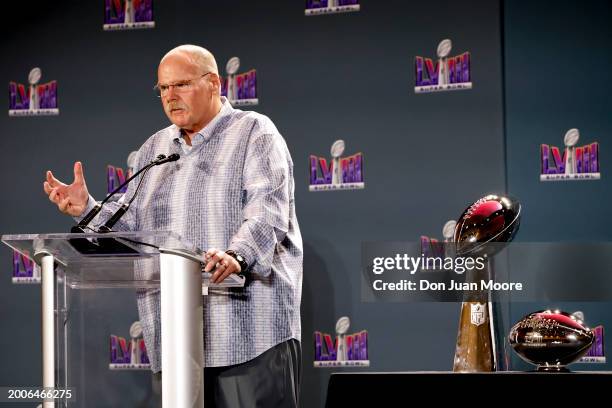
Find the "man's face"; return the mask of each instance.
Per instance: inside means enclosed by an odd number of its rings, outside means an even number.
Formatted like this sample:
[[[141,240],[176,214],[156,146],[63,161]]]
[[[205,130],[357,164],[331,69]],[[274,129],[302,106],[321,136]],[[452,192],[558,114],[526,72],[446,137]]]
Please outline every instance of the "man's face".
[[[181,128],[194,131],[200,131],[210,114],[213,88],[208,80],[209,75],[202,77],[205,73],[184,54],[177,53],[166,57],[160,64],[158,70],[158,86],[162,89],[166,87],[165,93],[161,95],[162,104],[165,112],[171,122]]]

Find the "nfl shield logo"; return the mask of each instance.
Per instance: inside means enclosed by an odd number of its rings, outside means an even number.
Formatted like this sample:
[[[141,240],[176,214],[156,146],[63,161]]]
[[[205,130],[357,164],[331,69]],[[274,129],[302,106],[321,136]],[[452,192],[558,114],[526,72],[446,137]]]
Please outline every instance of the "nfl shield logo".
[[[471,323],[478,326],[486,322],[487,316],[486,304],[475,303],[471,303]]]

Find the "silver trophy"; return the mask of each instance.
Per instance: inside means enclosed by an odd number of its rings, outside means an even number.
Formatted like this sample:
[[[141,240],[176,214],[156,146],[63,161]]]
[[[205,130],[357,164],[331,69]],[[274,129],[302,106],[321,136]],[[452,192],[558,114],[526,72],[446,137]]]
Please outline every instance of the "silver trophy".
[[[135,22],[135,15],[133,3],[133,0],[125,0],[124,24],[131,24]]]
[[[335,185],[342,184],[343,180],[342,175],[342,170],[340,160],[341,156],[345,149],[345,142],[342,140],[338,140],[334,142],[331,148],[332,164],[332,184]]]
[[[576,170],[575,151],[575,146],[579,139],[579,129],[571,129],[567,131],[564,137],[564,143],[566,147],[565,152],[565,174],[575,174],[577,169]]]
[[[339,361],[348,361],[348,353],[346,340],[345,336],[350,326],[350,321],[349,317],[344,316],[339,319],[336,324],[336,333],[338,341],[337,357],[336,360]]]
[[[240,66],[240,59],[237,57],[233,57],[228,60],[226,67],[226,72],[228,76],[227,81],[227,97],[230,101],[234,101],[238,99],[237,89],[234,76],[237,72]]]
[[[445,39],[440,42],[437,49],[437,54],[439,58],[438,83],[441,86],[449,84],[449,74],[448,69],[447,58],[452,48],[452,43],[450,39]]]
[[[454,235],[457,222],[454,220],[450,220],[445,223],[442,232],[445,243],[452,243],[454,240]],[[444,245],[444,257],[453,257],[454,253],[452,245]]]
[[[131,343],[130,347],[131,351],[130,360],[130,364],[135,365],[140,364],[141,360],[141,352],[138,344],[140,339],[142,338],[143,333],[142,326],[140,321],[135,321],[131,326],[129,331],[131,339],[130,341]]]
[[[37,83],[41,80],[42,73],[40,68],[36,67],[31,70],[29,74],[28,79],[30,86],[30,93],[29,110],[35,110],[39,109],[40,105],[38,94],[36,87]]]
[[[128,167],[126,171],[126,178],[131,176],[133,173],[137,164],[138,158],[138,152],[136,151],[132,151],[128,156],[127,161],[127,165]]]
[[[444,242],[453,242],[454,235],[457,222],[454,220],[448,220],[444,225],[442,232],[444,238]]]

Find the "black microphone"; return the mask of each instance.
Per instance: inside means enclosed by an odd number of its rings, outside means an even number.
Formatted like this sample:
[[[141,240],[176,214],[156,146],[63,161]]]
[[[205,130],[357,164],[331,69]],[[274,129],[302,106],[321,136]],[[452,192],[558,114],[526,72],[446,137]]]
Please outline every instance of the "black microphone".
[[[85,233],[87,227],[95,217],[101,210],[103,205],[114,195],[117,193],[127,185],[137,176],[151,167],[158,164],[163,160],[169,159],[165,155],[161,154],[157,156],[157,158],[127,179],[119,186],[105,197],[105,199],[95,205],[93,209],[76,225],[71,228],[71,233]],[[178,160],[177,158],[171,161]]]
[[[136,197],[141,187],[145,177],[146,173],[144,173],[132,197],[129,202],[123,204],[106,222],[106,223],[99,228],[98,232],[103,233],[108,232],[112,232],[112,228],[127,211],[132,203]],[[180,156],[177,152],[167,157],[163,155],[158,156],[158,158],[148,165],[146,167],[146,171],[153,167],[159,165],[179,160]]]
[[[158,155],[158,158],[159,159],[156,164],[157,165],[163,164],[165,163],[179,160],[180,159],[180,155],[176,153],[174,153],[167,157],[163,156],[165,155],[159,155],[164,157],[160,159]]]

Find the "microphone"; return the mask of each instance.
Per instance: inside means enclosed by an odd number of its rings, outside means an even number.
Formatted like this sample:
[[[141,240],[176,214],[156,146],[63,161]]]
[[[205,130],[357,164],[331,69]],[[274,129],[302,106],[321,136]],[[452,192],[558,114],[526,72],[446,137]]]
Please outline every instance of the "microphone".
[[[101,210],[103,206],[111,197],[117,193],[132,181],[135,177],[151,168],[151,167],[171,161],[176,161],[181,157],[177,154],[173,154],[168,157],[160,153],[154,160],[127,179],[119,186],[105,197],[105,199],[95,205],[93,209],[76,225],[71,228],[71,233],[85,233],[87,227],[95,217]]]
[[[156,160],[152,162],[143,169],[145,172],[141,178],[135,192],[134,193],[129,202],[125,203],[107,220],[105,224],[101,226],[97,231],[101,233],[112,232],[112,228],[127,211],[132,203],[136,197],[141,187],[145,177],[147,171],[153,167],[159,165],[179,160],[180,156],[177,152],[167,157],[164,155],[159,155]],[[132,175],[131,179],[135,177]]]
[[[164,164],[165,163],[179,160],[180,156],[179,154],[175,153],[174,153],[167,157],[163,155],[158,156],[158,159],[156,165]],[[161,157],[159,156],[164,156],[164,157],[159,158]]]

